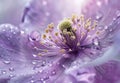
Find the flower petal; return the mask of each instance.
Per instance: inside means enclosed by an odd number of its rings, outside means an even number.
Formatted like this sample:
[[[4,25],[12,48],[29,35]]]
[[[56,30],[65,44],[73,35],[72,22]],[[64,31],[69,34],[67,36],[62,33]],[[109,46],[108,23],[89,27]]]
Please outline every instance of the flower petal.
[[[95,78],[95,83],[119,83],[120,81],[120,63],[115,61],[110,61],[108,62],[103,64],[99,66],[95,67],[96,71],[96,77],[95,75],[96,80]]]

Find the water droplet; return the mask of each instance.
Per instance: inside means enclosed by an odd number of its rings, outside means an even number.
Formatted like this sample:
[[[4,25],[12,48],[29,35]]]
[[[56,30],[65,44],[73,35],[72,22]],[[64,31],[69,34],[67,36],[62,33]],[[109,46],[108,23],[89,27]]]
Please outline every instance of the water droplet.
[[[12,78],[15,76],[12,74],[10,74],[9,77]]]
[[[109,30],[111,33],[113,29],[109,29]]]
[[[44,13],[47,15],[45,16],[50,16],[50,13],[48,12]]]
[[[98,28],[99,30],[103,30],[104,28],[104,26],[99,26]]]
[[[47,62],[43,61],[41,66],[45,66],[46,63]]]
[[[34,65],[37,64],[36,61],[32,61],[33,66]]]
[[[37,57],[37,55],[35,54],[33,54],[33,57]]]
[[[44,81],[49,79],[49,76],[45,76],[44,78],[43,76]]]
[[[34,83],[34,80],[29,81],[32,83]]]
[[[49,65],[51,68],[53,64],[49,64]]]
[[[2,75],[3,74],[6,74],[6,70],[1,70]]]
[[[43,72],[42,68],[40,71],[39,69],[39,73],[42,73]]]
[[[22,31],[21,30],[21,34],[24,34],[26,32]]]
[[[105,26],[104,28],[105,30],[108,29],[108,26]]]
[[[52,75],[56,75],[56,71],[52,71]]]
[[[97,1],[96,4],[100,7],[102,4],[100,1]]]
[[[99,46],[98,38],[94,38],[96,39],[93,39],[93,44],[97,46],[98,44]]]
[[[10,69],[9,67],[9,71],[13,72],[14,70],[15,69],[11,67]]]
[[[98,13],[96,16],[96,20],[100,21],[103,17],[102,13]]]
[[[4,61],[3,62],[3,63],[8,64],[10,64],[10,61],[6,60]]]
[[[44,0],[43,2],[43,6],[46,6],[47,5],[47,1]]]
[[[117,16],[120,16],[120,10],[119,10],[117,11],[116,12]]]

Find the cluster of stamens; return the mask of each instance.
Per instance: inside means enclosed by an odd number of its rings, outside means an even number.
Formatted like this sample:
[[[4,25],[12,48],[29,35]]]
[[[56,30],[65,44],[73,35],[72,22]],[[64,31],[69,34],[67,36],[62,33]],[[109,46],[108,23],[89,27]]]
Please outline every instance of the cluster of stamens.
[[[55,32],[54,29],[54,25],[53,23],[49,24],[45,31],[45,34],[42,35],[42,38],[44,41],[43,45],[48,47],[45,48],[52,48],[57,47],[55,48],[59,49],[59,52],[62,53],[70,52],[75,50],[79,50],[81,45],[83,44],[85,39],[89,38],[90,41],[92,39],[90,39],[93,33],[95,36],[99,35],[100,32],[96,29],[97,25],[97,22],[96,21],[92,22],[91,19],[92,18],[88,18],[86,21],[85,19],[83,15],[82,15],[79,17],[75,15],[74,14],[71,18],[67,18],[62,21],[58,26],[58,32]],[[45,53],[50,52],[52,52],[47,49],[43,49],[48,51],[45,51]],[[44,52],[43,50],[42,52]]]

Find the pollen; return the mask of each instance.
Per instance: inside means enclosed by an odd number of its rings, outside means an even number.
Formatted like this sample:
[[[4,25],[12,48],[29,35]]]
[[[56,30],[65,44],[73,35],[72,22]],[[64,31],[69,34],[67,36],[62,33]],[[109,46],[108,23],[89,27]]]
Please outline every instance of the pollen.
[[[75,14],[73,14],[71,20],[74,22],[77,17]]]
[[[93,26],[93,27],[97,27],[97,21],[94,21]]]
[[[53,41],[56,43],[59,41],[57,39]]]
[[[96,34],[99,35],[101,33],[98,31],[96,31]]]
[[[44,42],[40,41],[40,44],[43,45],[44,45]]]
[[[81,34],[82,38],[85,34],[85,32],[82,32]]]
[[[85,24],[85,28],[86,28],[90,27],[91,23],[91,18],[87,19],[87,20]]]
[[[80,18],[81,21],[84,22],[84,15],[81,15]]]
[[[45,49],[42,51],[47,53],[49,51]]]
[[[40,53],[36,54],[39,56],[42,56],[42,54]]]
[[[43,34],[42,38],[45,39],[47,38],[46,34]]]
[[[77,29],[75,26],[73,29],[72,27],[73,31],[75,31],[76,33]]]
[[[49,35],[49,39],[52,39],[51,35],[50,37]]]
[[[52,23],[48,25],[49,30],[50,29],[53,29],[54,28],[54,24]]]
[[[60,52],[61,53],[65,53],[65,49],[61,49]]]
[[[57,33],[56,31],[55,36],[58,36],[58,32]]]
[[[74,40],[77,38],[75,36],[71,36],[71,39]]]
[[[64,38],[63,43],[65,44],[67,42]]]
[[[67,19],[63,21],[59,24],[59,29],[63,32],[66,28],[67,31],[71,31],[72,27],[70,20],[67,20]]]
[[[45,32],[48,33],[49,31],[49,29],[46,29]]]

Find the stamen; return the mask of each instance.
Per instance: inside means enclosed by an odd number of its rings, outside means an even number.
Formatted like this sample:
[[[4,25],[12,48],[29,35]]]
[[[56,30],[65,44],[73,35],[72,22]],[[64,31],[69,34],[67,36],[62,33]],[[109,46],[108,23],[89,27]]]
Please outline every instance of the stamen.
[[[67,42],[64,38],[63,43],[65,44]]]
[[[49,30],[50,29],[53,29],[54,28],[54,24],[52,23],[48,25]]]
[[[46,29],[45,32],[48,33],[49,31],[49,29]]]
[[[94,21],[93,26],[93,27],[97,27],[97,21]]]
[[[75,36],[71,36],[71,39],[74,40],[77,38]]]
[[[83,23],[84,21],[84,15],[81,15],[80,18]]]
[[[57,33],[56,31],[55,36],[58,36],[58,32]]]
[[[50,37],[49,35],[49,39],[52,39],[51,35]]]
[[[65,49],[61,49],[60,52],[61,53],[65,53]]]
[[[79,43],[78,41],[77,46],[80,46],[80,42]]]
[[[96,31],[96,34],[99,35],[101,33],[98,31]]]
[[[79,22],[78,26],[80,27],[81,25]]]
[[[57,39],[53,41],[56,43],[59,41]]]
[[[45,49],[43,51],[47,53],[49,51]]]
[[[69,49],[69,52],[73,51],[71,50],[73,49]]]
[[[81,34],[82,38],[85,34],[85,32],[82,32]]]
[[[40,44],[43,45],[45,43],[41,41],[40,40]]]
[[[42,39],[46,39],[46,37],[47,37],[44,33],[42,37],[44,38]]]
[[[42,54],[40,53],[36,54],[39,56],[42,56]]]
[[[87,20],[85,24],[85,28],[86,28],[90,27],[91,23],[91,18],[87,19]]]
[[[77,29],[75,26],[73,29],[72,27],[73,31],[75,31],[76,33]]]
[[[74,23],[77,16],[74,14],[73,14],[71,19]]]

